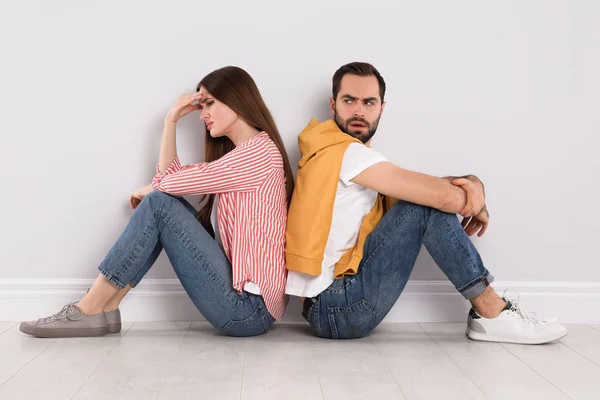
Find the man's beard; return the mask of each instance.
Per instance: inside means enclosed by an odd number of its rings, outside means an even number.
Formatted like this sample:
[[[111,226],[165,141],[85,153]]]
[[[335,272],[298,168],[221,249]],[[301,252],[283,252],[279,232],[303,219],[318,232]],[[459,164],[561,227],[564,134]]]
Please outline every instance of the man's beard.
[[[334,120],[337,125],[341,131],[347,134],[360,140],[364,143],[367,143],[374,135],[377,129],[380,118],[377,118],[372,124],[362,118],[356,117],[351,118],[345,121],[341,120],[338,115],[336,110],[334,110]],[[354,122],[361,122],[366,126],[367,130],[366,132],[358,131],[355,130],[349,125]]]

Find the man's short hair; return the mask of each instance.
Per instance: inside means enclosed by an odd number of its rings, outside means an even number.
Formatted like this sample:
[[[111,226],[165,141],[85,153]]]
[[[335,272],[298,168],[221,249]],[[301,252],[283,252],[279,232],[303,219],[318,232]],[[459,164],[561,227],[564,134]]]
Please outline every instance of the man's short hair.
[[[332,81],[332,88],[333,98],[336,99],[340,89],[342,78],[347,74],[351,74],[359,76],[375,76],[379,84],[379,92],[381,100],[383,103],[386,89],[385,81],[377,69],[372,64],[361,62],[352,62],[341,67],[334,73]]]

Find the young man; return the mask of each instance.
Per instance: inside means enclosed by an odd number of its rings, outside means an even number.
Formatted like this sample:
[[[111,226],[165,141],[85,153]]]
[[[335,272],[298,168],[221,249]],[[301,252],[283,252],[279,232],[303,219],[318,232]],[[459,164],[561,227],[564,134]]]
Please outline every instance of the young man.
[[[301,155],[296,185],[288,216],[286,259],[289,271],[286,293],[303,298],[303,316],[319,336],[336,339],[365,337],[380,323],[399,298],[411,273],[421,246],[425,246],[433,258],[455,287],[473,305],[468,315],[467,336],[475,340],[532,344],[543,343],[559,339],[567,334],[567,330],[554,319],[546,319],[526,310],[516,302],[503,299],[489,286],[494,278],[485,267],[469,236],[474,234],[483,235],[489,223],[489,216],[485,204],[483,185],[475,176],[456,178],[439,178],[399,168],[369,146],[385,106],[385,81],[371,64],[354,62],[343,66],[333,75],[333,95],[330,100],[333,119],[320,123],[313,119],[298,137]],[[456,214],[464,217],[461,224]]]

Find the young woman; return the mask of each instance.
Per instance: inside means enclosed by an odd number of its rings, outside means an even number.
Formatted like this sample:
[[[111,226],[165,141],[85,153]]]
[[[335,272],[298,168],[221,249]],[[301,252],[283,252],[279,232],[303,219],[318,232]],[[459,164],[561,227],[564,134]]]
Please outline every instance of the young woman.
[[[157,172],[151,184],[134,191],[130,196],[130,206],[135,210],[126,228],[99,266],[99,276],[86,295],[77,303],[67,304],[58,314],[21,324],[20,331],[39,337],[97,336],[121,331],[119,304],[130,289],[138,284],[164,248],[180,281],[196,307],[214,327],[230,336],[249,336],[264,334],[276,320],[282,317],[286,306],[284,250],[287,208],[293,189],[293,177],[286,152],[274,121],[255,83],[248,73],[237,67],[226,67],[209,73],[198,85],[196,93],[182,95],[166,116]],[[180,164],[176,150],[176,125],[179,119],[197,109],[206,126],[206,162],[184,166]],[[201,208],[198,213],[181,195],[204,194]]]

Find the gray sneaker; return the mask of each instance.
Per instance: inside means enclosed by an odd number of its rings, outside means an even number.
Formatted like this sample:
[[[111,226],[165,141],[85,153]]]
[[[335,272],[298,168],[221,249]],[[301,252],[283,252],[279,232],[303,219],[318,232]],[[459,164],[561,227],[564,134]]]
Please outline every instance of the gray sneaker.
[[[108,312],[104,312],[107,322],[107,333],[119,333],[121,330],[121,316],[119,308]]]
[[[88,336],[104,336],[107,332],[107,320],[104,312],[92,315],[85,315],[79,307],[75,303],[71,303],[64,306],[61,311],[54,315],[34,321],[22,322],[20,325],[20,331],[27,334],[38,337],[51,338],[75,337]]]
[[[107,322],[107,333],[119,333],[121,330],[121,316],[119,308],[108,312],[104,312]],[[89,287],[85,293],[89,293],[90,288]]]

